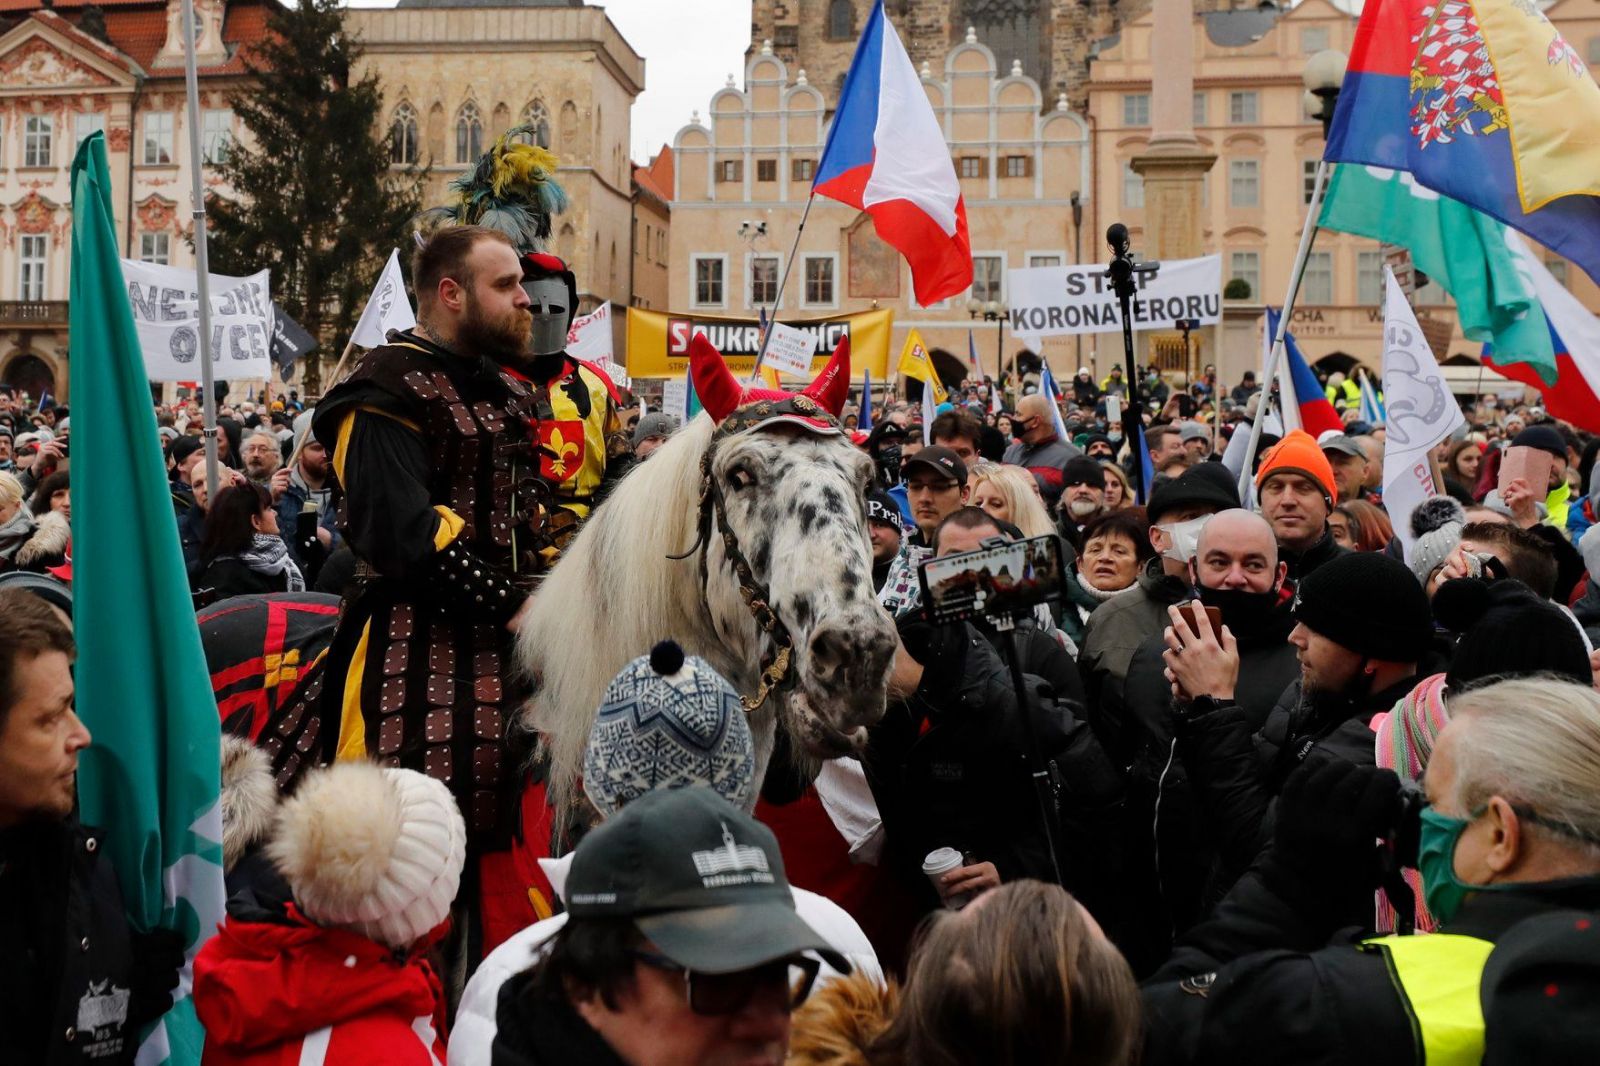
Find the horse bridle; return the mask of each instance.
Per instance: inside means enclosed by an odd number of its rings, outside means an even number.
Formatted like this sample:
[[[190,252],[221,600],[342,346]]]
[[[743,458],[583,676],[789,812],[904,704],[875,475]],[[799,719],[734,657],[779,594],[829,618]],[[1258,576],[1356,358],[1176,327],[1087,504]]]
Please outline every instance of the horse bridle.
[[[743,600],[760,630],[772,640],[775,657],[762,671],[755,695],[739,697],[747,714],[762,706],[774,690],[792,685],[794,664],[792,635],[774,610],[768,586],[756,578],[728,520],[723,494],[711,471],[718,444],[729,437],[748,431],[774,418],[793,414],[837,429],[838,422],[807,396],[798,395],[782,399],[764,400],[737,408],[718,425],[701,461],[701,485],[699,493],[696,540],[685,552],[667,557],[679,561],[699,551],[702,588],[708,588],[708,561],[711,527],[714,521]]]

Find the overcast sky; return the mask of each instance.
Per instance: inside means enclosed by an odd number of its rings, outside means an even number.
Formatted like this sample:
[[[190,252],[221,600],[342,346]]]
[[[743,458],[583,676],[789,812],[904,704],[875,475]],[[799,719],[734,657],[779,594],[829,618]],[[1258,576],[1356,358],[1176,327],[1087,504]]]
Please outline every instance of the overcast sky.
[[[604,7],[621,34],[646,61],[646,88],[636,101],[632,112],[631,149],[634,160],[643,164],[688,121],[693,110],[705,113],[711,95],[724,85],[730,72],[742,86],[743,54],[750,40],[751,0],[588,0],[590,6]],[[349,0],[352,7],[393,7],[393,0]]]

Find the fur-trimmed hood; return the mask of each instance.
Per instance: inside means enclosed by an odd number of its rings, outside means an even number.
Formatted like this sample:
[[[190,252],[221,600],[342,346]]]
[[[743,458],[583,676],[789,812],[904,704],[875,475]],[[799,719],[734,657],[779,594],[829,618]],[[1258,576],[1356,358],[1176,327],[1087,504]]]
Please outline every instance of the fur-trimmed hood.
[[[248,849],[269,837],[277,811],[278,795],[269,760],[264,751],[242,737],[223,735],[221,752],[221,809],[222,813],[224,870],[229,873]]]
[[[13,560],[17,568],[39,570],[45,567],[58,565],[64,561],[71,537],[70,522],[64,516],[54,511],[38,516],[37,525],[31,536],[18,548]]]
[[[899,987],[891,981],[884,989],[864,975],[855,974],[828,983],[817,989],[793,1015],[790,1043],[786,1066],[881,1066],[889,1060],[868,1056],[868,1049],[889,1027],[899,1006]]]

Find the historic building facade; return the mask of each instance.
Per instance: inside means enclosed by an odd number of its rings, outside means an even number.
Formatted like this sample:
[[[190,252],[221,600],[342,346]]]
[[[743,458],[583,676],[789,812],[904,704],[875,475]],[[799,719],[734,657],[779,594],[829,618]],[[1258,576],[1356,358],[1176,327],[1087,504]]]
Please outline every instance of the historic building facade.
[[[1226,301],[1223,327],[1204,331],[1203,354],[1229,382],[1260,362],[1262,304],[1282,305],[1324,140],[1320,123],[1306,114],[1302,73],[1311,55],[1330,48],[1349,53],[1357,18],[1328,0],[1305,0],[1284,13],[1267,7],[1196,13],[1192,26],[1195,60],[1193,123],[1201,146],[1218,157],[1202,188],[1203,239],[1207,250],[1222,254],[1223,281],[1242,280],[1250,293]],[[1143,182],[1129,162],[1144,151],[1150,135],[1152,14],[1146,13],[1125,23],[1120,34],[1097,43],[1086,86],[1090,121],[1094,131],[1094,235],[1117,220],[1129,225],[1136,251],[1146,235]],[[1375,374],[1381,363],[1382,309],[1382,257],[1376,241],[1322,230],[1308,262],[1291,327],[1308,360],[1342,371],[1357,361]],[[1475,366],[1479,345],[1462,337],[1448,296],[1435,284],[1418,291],[1414,302],[1439,356]],[[1600,60],[1600,0],[1559,0],[1545,12],[1590,62]],[[1600,309],[1600,291],[1579,269],[1548,253],[1547,262],[1591,308]],[[1146,336],[1141,358],[1174,351],[1178,334]],[[1107,338],[1100,339],[1100,363],[1106,363]]]
[[[57,0],[51,8],[9,3],[0,14],[0,319],[0,380],[20,385],[37,397],[44,388],[65,401],[69,392],[66,333],[71,219],[69,169],[79,142],[93,130],[106,132],[119,237],[128,256],[172,264],[192,264],[190,203],[191,175],[183,79],[183,46],[178,0],[137,0],[93,6],[81,0]],[[238,132],[225,98],[244,78],[243,52],[264,35],[267,0],[196,0],[197,58],[201,89],[202,150],[208,159],[221,157]],[[206,174],[207,187],[226,195],[217,177]]]
[[[946,350],[966,362],[968,328],[975,330],[980,361],[992,373],[996,352],[995,324],[971,317],[968,301],[1002,302],[1007,267],[1068,263],[1074,253],[1073,197],[1086,195],[1091,182],[1089,125],[1062,100],[1047,104],[1038,83],[1015,65],[1000,66],[994,53],[974,35],[922,67],[922,83],[950,145],[968,214],[976,280],[971,292],[927,308],[916,305],[908,271],[900,255],[878,238],[867,215],[821,197],[814,202],[779,310],[784,316],[808,317],[888,306],[895,312],[895,351],[910,327],[919,329],[930,348]],[[791,69],[773,47],[760,47],[746,66],[743,86],[731,83],[712,97],[704,121],[698,115],[675,136],[669,294],[672,309],[752,318],[773,307],[783,266],[805,205],[825,136],[828,99],[803,69]]]
[[[402,0],[396,9],[351,9],[348,24],[364,45],[363,70],[378,75],[389,123],[396,132],[395,166],[429,164],[428,203],[444,202],[447,183],[470,168],[499,135],[516,124],[534,126],[538,140],[557,154],[570,206],[556,221],[553,250],[572,265],[586,306],[608,300],[628,304],[633,210],[632,165],[628,157],[631,103],[644,87],[645,64],[601,9],[561,0],[517,6],[444,0]]]

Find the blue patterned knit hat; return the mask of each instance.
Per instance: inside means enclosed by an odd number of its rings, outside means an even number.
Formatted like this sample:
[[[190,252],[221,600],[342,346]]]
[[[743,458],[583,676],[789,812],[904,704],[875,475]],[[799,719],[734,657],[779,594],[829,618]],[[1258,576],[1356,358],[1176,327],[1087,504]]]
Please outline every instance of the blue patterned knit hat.
[[[700,657],[686,657],[676,642],[662,641],[646,656],[631,661],[607,687],[585,752],[583,785],[586,794],[604,817],[610,817],[631,801],[652,790],[707,785],[743,811],[753,810],[757,793],[753,739],[739,698],[727,681]]]

